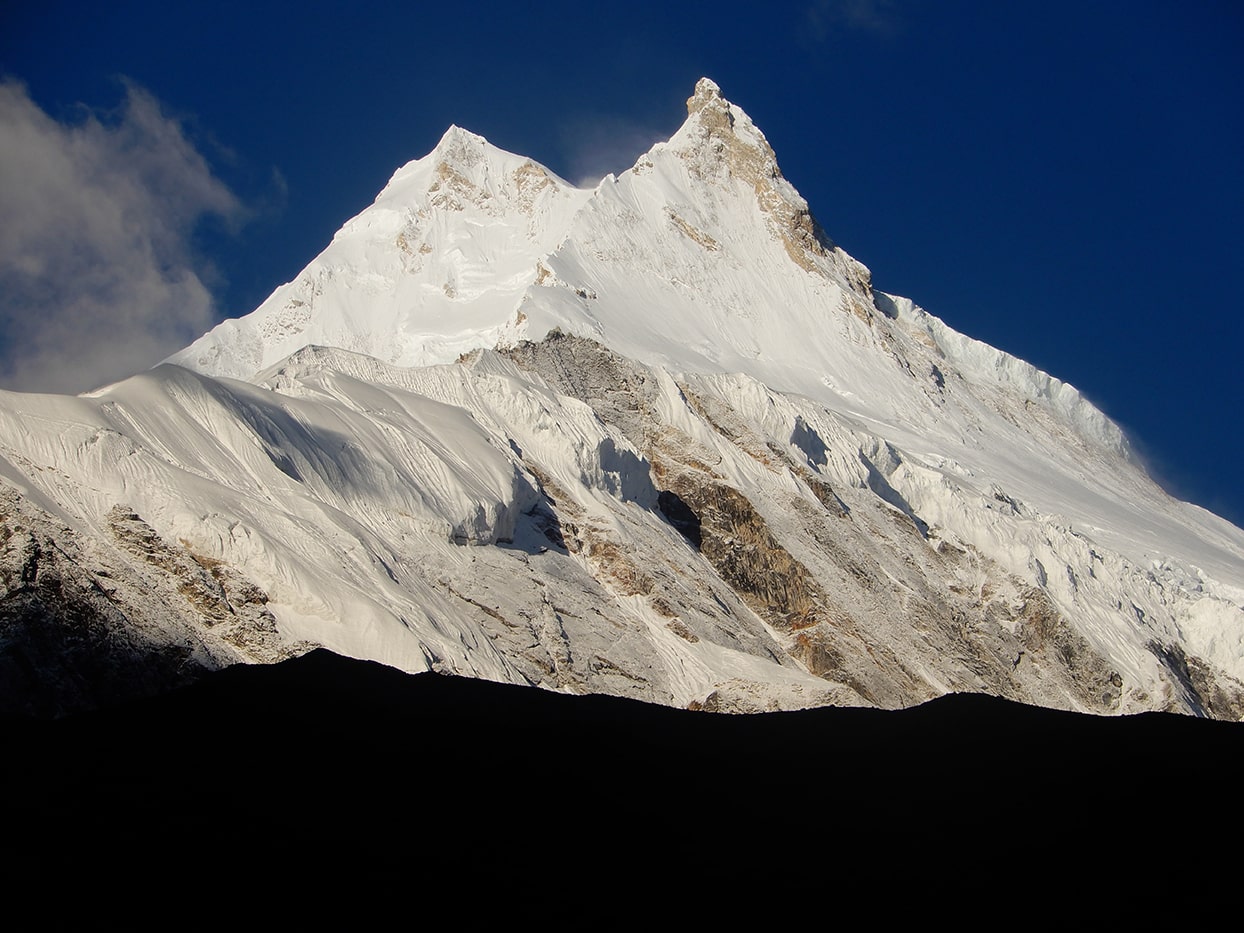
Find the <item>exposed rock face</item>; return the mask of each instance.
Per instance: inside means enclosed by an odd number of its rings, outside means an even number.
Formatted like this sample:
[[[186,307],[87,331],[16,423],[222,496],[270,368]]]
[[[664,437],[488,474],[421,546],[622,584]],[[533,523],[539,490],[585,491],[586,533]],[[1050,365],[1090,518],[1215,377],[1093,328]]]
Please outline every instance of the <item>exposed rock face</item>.
[[[160,693],[194,680],[204,672],[240,661],[275,662],[301,650],[282,642],[262,591],[233,569],[165,543],[139,516],[118,507],[110,517],[116,543],[95,540],[65,527],[12,489],[0,484],[0,713],[42,716],[61,715]]]
[[[659,375],[584,338],[555,334],[540,343],[525,343],[507,352],[517,363],[540,374],[560,391],[587,402],[604,422],[621,430],[649,458],[662,512],[738,597],[768,625],[786,653],[812,672],[854,693],[860,702],[890,707],[908,706],[949,690],[987,692],[1018,700],[1111,713],[1145,701],[1093,645],[1066,619],[1042,589],[1010,574],[975,550],[946,542],[916,514],[884,477],[902,462],[893,450],[861,447],[858,485],[841,488],[828,480],[829,448],[804,418],[796,420],[789,448],[757,435],[727,398],[710,392],[707,385],[681,387],[687,414],[771,476],[784,475],[789,494],[777,496],[759,487],[747,492],[726,478],[721,454],[662,418],[657,405]],[[1221,674],[1197,685],[1192,666],[1167,659],[1177,670],[1167,702],[1173,708],[1199,708],[1207,696],[1217,696],[1214,708],[1231,717],[1235,686]],[[614,551],[601,566],[626,565],[628,578],[643,575],[643,557]],[[700,708],[722,708],[721,693],[696,702]],[[653,583],[649,578],[640,589],[651,596]]]
[[[258,658],[282,655],[275,619],[267,608],[268,598],[266,593],[231,567],[218,560],[194,553],[187,545],[170,546],[137,514],[122,506],[115,506],[108,515],[108,527],[120,547],[160,572],[154,582],[159,591],[171,584],[193,611],[195,620],[213,629],[213,635]]]
[[[1183,703],[1171,702],[1170,708],[1175,710],[1190,707],[1192,712],[1220,719],[1237,721],[1244,720],[1244,684],[1214,669],[1212,665],[1197,657],[1188,655],[1179,645],[1154,642],[1148,647],[1169,670],[1176,685],[1176,692]]]
[[[1132,612],[1164,593],[1157,578],[1111,562],[1074,534],[1064,540],[1094,572],[1054,576],[1037,560],[1028,575],[1007,568],[924,513],[906,453],[802,399],[783,396],[746,377],[680,376],[626,358],[591,340],[556,332],[541,341],[476,354],[434,372],[397,368],[334,350],[305,351],[269,376],[281,392],[235,403],[241,428],[220,428],[246,459],[246,510],[267,502],[282,519],[314,502],[329,502],[288,533],[313,536],[314,548],[261,538],[235,521],[171,532],[142,516],[163,514],[165,498],[134,508],[118,503],[76,531],[5,486],[0,563],[0,664],[6,672],[0,707],[49,715],[166,689],[226,663],[274,660],[300,650],[298,630],[272,610],[274,584],[284,611],[325,618],[315,631],[325,640],[396,623],[401,630],[382,643],[415,646],[407,668],[471,674],[579,693],[595,692],[716,711],[751,711],[833,704],[903,708],[949,692],[982,692],[1035,704],[1106,713],[1162,708],[1232,719],[1244,712],[1244,687],[1155,626],[1131,669],[1111,660],[1098,630],[1069,614],[1056,596],[1064,578],[1084,598],[1098,585],[1133,593]],[[493,479],[439,505],[453,515],[474,514],[501,494],[507,505],[469,535],[466,525],[415,519],[382,482],[388,464],[425,453],[428,476],[443,478],[451,453],[426,432],[426,450],[389,428],[400,410],[476,438],[472,464]],[[400,449],[340,441],[340,458],[320,461],[302,398],[346,391],[339,412],[376,412]],[[286,567],[301,560],[342,564],[345,575],[322,592],[288,588]],[[992,486],[985,506],[1015,527],[1036,521],[1025,503]],[[157,467],[169,494],[188,476],[194,489],[203,478],[161,458]],[[330,603],[343,589],[364,594],[343,621]],[[198,407],[197,380],[170,372],[168,381]],[[86,427],[87,446],[62,448],[61,458],[91,452],[99,430]],[[69,472],[42,470],[35,474],[73,490]],[[69,499],[96,509],[97,492],[84,488]],[[132,458],[144,448],[117,435],[115,443]],[[214,468],[231,480],[238,471],[227,458]],[[343,515],[350,502],[368,526]],[[255,512],[255,528],[275,521]]]

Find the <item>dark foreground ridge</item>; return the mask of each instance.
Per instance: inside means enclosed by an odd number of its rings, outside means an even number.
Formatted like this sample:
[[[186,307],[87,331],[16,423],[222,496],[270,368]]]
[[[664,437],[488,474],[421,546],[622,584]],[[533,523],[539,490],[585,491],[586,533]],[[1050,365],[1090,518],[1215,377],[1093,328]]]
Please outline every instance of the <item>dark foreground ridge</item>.
[[[1112,719],[1061,713],[982,696],[950,696],[904,712],[837,708],[741,717],[681,711],[603,696],[575,696],[434,674],[414,676],[318,650],[276,665],[232,667],[164,697],[57,721],[4,721],[3,795],[10,814],[3,843],[6,864],[29,871],[88,863],[130,850],[176,861],[265,856],[288,867],[299,860],[369,856],[382,871],[380,852],[396,846],[475,864],[482,858],[523,861],[530,847],[588,858],[603,852],[696,861],[709,851],[770,860],[789,842],[829,849],[855,863],[888,853],[927,860],[950,844],[987,861],[1000,851],[1105,846],[1116,860],[1131,834],[1148,839],[1186,839],[1190,830],[1212,824],[1233,798],[1244,726],[1164,714]]]

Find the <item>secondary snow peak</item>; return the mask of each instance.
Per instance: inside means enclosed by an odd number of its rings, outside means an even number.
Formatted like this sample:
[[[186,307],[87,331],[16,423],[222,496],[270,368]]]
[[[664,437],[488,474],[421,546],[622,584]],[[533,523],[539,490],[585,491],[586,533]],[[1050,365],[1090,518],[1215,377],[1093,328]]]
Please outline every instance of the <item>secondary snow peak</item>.
[[[465,129],[455,124],[451,124],[442,136],[433,152],[443,152],[452,147],[459,146],[470,146],[481,147],[487,143],[486,139],[482,136]]]
[[[438,165],[448,165],[463,170],[468,170],[484,161],[486,157],[485,151],[490,145],[485,138],[452,124],[442,136],[433,150],[426,159]]]

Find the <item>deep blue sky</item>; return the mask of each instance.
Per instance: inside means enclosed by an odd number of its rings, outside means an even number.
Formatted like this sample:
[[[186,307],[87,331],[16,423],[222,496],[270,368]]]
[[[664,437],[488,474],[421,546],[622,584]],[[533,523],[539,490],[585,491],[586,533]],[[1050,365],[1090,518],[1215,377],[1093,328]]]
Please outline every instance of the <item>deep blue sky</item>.
[[[767,4],[694,3],[550,4],[301,4],[284,9],[261,3],[86,3],[15,0],[0,11],[0,76],[22,81],[32,102],[53,120],[76,126],[91,110],[103,125],[114,122],[128,83],[150,94],[239,201],[226,222],[210,218],[194,227],[191,248],[165,263],[189,262],[209,289],[215,317],[244,314],[312,259],[343,221],[367,205],[397,166],[426,153],[452,122],[577,180],[627,168],[648,144],[675,131],[696,78],[709,74],[766,132],[783,168],[833,238],[872,269],[877,287],[907,296],[969,335],[999,346],[1072,383],[1122,424],[1170,490],[1244,524],[1240,300],[1235,291],[1244,232],[1244,5],[1230,0],[1146,3],[829,0]]]

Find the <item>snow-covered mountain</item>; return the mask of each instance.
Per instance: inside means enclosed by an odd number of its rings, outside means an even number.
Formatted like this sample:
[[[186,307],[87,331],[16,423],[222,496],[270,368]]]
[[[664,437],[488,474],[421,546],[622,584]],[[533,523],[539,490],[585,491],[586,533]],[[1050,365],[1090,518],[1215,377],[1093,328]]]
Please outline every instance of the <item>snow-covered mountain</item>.
[[[832,704],[904,707],[949,692],[978,691],[1044,705],[1106,713],[1170,709],[1231,719],[1244,717],[1244,530],[1161,492],[1132,457],[1122,431],[1071,387],[1019,360],[958,333],[908,300],[873,290],[868,269],[833,245],[781,172],[763,133],[705,78],[689,101],[687,123],[623,174],[584,190],[455,126],[429,155],[400,168],[373,204],[344,226],[306,270],[246,317],[225,322],[154,370],[78,398],[0,394],[0,465],[4,536],[0,565],[0,657],[8,706],[82,707],[108,691],[147,692],[202,668],[285,657],[316,645],[412,671],[432,669],[567,691],[608,693],[679,706],[744,711]]]

